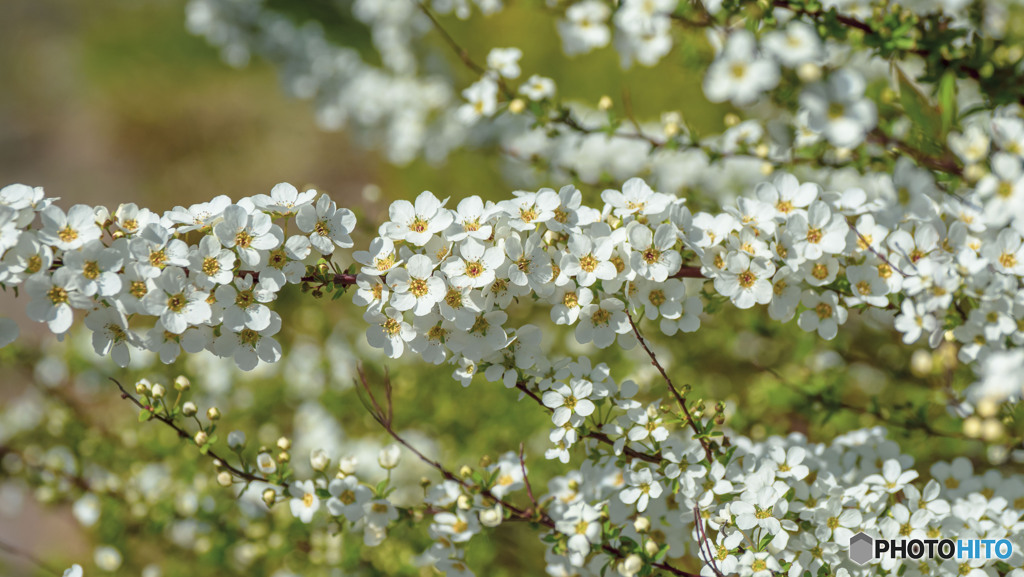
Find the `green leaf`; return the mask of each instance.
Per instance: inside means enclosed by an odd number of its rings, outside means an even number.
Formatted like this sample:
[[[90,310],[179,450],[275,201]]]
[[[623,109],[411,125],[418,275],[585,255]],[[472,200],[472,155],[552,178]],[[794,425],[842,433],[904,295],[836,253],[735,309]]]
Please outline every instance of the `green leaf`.
[[[941,118],[942,136],[945,137],[953,128],[957,121],[957,86],[955,73],[951,71],[946,71],[940,80],[937,94],[938,102]]]
[[[911,144],[925,152],[932,154],[940,152],[942,147],[939,143],[944,137],[942,126],[942,116],[940,111],[929,99],[898,66],[893,65],[899,86],[900,103],[913,124],[911,132]]]
[[[139,415],[138,419],[140,423],[145,422],[153,418],[153,412],[148,409],[141,409]]]

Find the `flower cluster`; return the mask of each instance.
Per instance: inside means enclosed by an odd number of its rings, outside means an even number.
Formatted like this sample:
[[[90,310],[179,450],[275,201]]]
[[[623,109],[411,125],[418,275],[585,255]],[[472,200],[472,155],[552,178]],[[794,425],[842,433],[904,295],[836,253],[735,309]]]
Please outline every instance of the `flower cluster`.
[[[281,329],[281,317],[267,306],[285,285],[301,283],[307,271],[304,261],[314,252],[330,256],[336,247],[351,247],[355,215],[314,190],[300,192],[290,184],[278,184],[269,195],[262,194],[232,202],[227,196],[158,214],[134,204],[121,204],[115,211],[78,204],[65,211],[39,188],[13,184],[0,190],[0,222],[4,222],[0,250],[0,284],[24,288],[28,315],[62,337],[71,327],[77,310],[83,313],[97,353],[109,356],[122,367],[129,365],[131,349],[144,349],[156,352],[165,363],[173,362],[182,352],[195,353],[206,349],[221,357],[233,358],[239,367],[249,371],[260,361],[277,362],[282,349],[273,336]],[[4,324],[4,343],[15,340],[17,326]],[[293,219],[298,232],[287,237],[281,225]]]

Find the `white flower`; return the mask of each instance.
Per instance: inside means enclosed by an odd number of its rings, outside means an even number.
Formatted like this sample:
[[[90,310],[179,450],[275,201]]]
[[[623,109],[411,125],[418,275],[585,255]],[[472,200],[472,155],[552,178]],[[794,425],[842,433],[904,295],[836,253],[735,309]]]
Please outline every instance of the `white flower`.
[[[75,273],[75,283],[79,292],[86,296],[92,296],[109,297],[117,294],[122,288],[121,279],[117,272],[121,269],[123,260],[123,252],[114,247],[108,248],[98,239],[85,243],[79,250],[64,252],[63,266]],[[119,244],[123,246],[126,241],[121,240]]]
[[[650,499],[657,499],[662,493],[662,487],[659,481],[655,480],[650,469],[645,467],[637,471],[627,471],[625,476],[628,486],[619,493],[620,500],[625,504],[629,505],[635,503],[638,512],[642,512],[646,510]]]
[[[455,513],[443,512],[434,516],[434,521],[430,527],[432,533],[444,536],[454,543],[463,543],[468,541],[481,530],[480,523],[475,515],[457,509]]]
[[[658,226],[656,231],[652,232],[648,226],[637,223],[632,223],[627,229],[631,247],[630,262],[631,268],[644,278],[659,283],[665,282],[669,275],[678,271],[681,265],[681,256],[674,248],[678,238],[675,226],[670,223],[664,223]]]
[[[468,237],[481,241],[485,241],[492,235],[492,227],[488,222],[493,214],[497,211],[496,207],[485,207],[481,197],[473,195],[460,201],[453,217],[453,223],[444,232],[444,236],[450,241],[459,242]]]
[[[554,323],[561,325],[572,325],[577,321],[582,307],[589,305],[593,299],[593,292],[585,287],[577,287],[574,282],[560,288],[552,294],[551,298],[554,305],[551,309],[550,317]]]
[[[277,469],[275,460],[273,458],[269,453],[264,452],[257,455],[256,464],[259,471],[265,475],[269,475],[275,473]]]
[[[405,343],[415,338],[416,334],[412,326],[405,322],[401,312],[392,307],[386,307],[383,312],[372,310],[368,310],[364,315],[364,321],[370,324],[366,331],[368,341],[371,346],[384,349],[386,354],[391,358],[399,358],[403,354]]]
[[[820,59],[823,54],[822,45],[818,34],[813,25],[803,21],[794,19],[786,24],[785,30],[775,30],[768,33],[763,37],[762,44],[776,59],[786,66],[793,67],[805,62],[814,62]]]
[[[380,449],[377,459],[379,466],[383,469],[387,470],[394,469],[398,465],[401,454],[401,448],[396,444],[392,443]]]
[[[83,577],[83,570],[81,566],[77,564],[73,564],[72,566],[64,571],[62,577]]]
[[[167,330],[174,334],[181,334],[190,325],[197,325],[207,322],[211,317],[212,311],[206,300],[209,295],[188,282],[183,270],[176,267],[167,267],[154,281],[156,289],[148,292],[141,301],[149,314],[160,317],[160,321]]]
[[[545,392],[542,397],[543,404],[548,407],[554,409],[552,416],[552,421],[557,428],[569,421],[570,417],[574,414],[584,417],[591,415],[595,409],[594,403],[588,399],[593,390],[593,385],[589,380],[573,379],[569,385],[561,384],[554,389]]]
[[[27,313],[30,318],[38,322],[47,322],[49,330],[55,334],[63,334],[70,328],[73,321],[73,308],[85,308],[91,306],[91,299],[79,293],[75,287],[76,283],[71,270],[64,268],[59,268],[51,275],[40,275],[31,277],[26,284],[26,289],[31,299],[27,307]]]
[[[213,352],[222,357],[232,357],[239,368],[245,371],[254,369],[260,360],[270,364],[276,362],[282,357],[282,349],[277,340],[272,337],[280,331],[281,325],[281,317],[275,312],[271,312],[270,323],[266,328],[258,331],[246,327],[237,332],[226,330],[213,342]]]
[[[519,92],[531,100],[538,101],[553,97],[556,90],[556,86],[553,80],[549,78],[534,74],[527,81],[520,86]]]
[[[232,204],[231,199],[225,195],[220,195],[207,202],[193,204],[187,209],[178,205],[172,210],[165,213],[163,219],[167,221],[168,227],[178,224],[186,224],[176,228],[176,232],[183,233],[198,230],[213,226],[216,220],[222,216],[225,209]]]
[[[807,332],[816,331],[820,337],[829,340],[834,339],[838,332],[838,325],[845,323],[847,318],[847,310],[839,304],[837,294],[831,290],[821,293],[806,291],[803,296],[802,304],[809,309],[801,313],[798,319],[798,326]]]
[[[488,69],[495,71],[502,76],[510,79],[519,77],[521,72],[519,62],[523,52],[518,48],[513,47],[511,48],[494,48],[489,52],[486,60]]]
[[[438,302],[444,298],[446,291],[445,282],[434,269],[434,265],[430,258],[424,255],[418,254],[409,258],[405,267],[393,269],[387,276],[387,281],[394,291],[390,301],[396,310],[403,311],[412,310],[414,315],[422,316],[430,312]]]
[[[198,245],[191,250],[189,257],[189,270],[196,285],[205,288],[211,288],[216,285],[221,285],[230,283],[233,277],[233,270],[235,262],[235,256],[233,252],[223,247],[214,235],[205,235],[200,241]]]
[[[260,252],[273,249],[279,246],[283,240],[283,234],[279,226],[273,223],[269,214],[262,212],[249,213],[247,209],[239,205],[232,205],[224,209],[223,220],[214,227],[214,232],[221,243],[228,248],[234,248],[241,262],[246,266],[255,267],[261,263],[262,256]]]
[[[861,143],[869,131],[876,127],[877,121],[877,112],[874,102],[864,96],[866,84],[864,79],[860,74],[849,68],[840,68],[831,74],[827,82],[813,85],[804,90],[800,97],[801,108],[809,112],[808,125],[812,130],[822,133],[833,146],[851,148]]]
[[[575,566],[583,566],[586,556],[590,553],[591,545],[599,543],[601,539],[601,533],[600,512],[594,507],[585,502],[581,501],[568,508],[562,518],[556,522],[556,527],[559,532],[569,536],[568,543],[570,563]]]
[[[1024,276],[1024,246],[1020,233],[1015,230],[1007,228],[1000,231],[995,241],[984,245],[982,249],[983,256],[989,260],[998,271],[1018,276]]]
[[[901,305],[901,313],[895,317],[895,328],[903,334],[903,342],[908,345],[917,342],[924,333],[933,333],[938,327],[937,320],[923,304],[915,302],[914,298],[906,298]]]
[[[551,260],[543,248],[543,239],[539,234],[535,233],[526,238],[525,243],[518,234],[510,234],[505,243],[505,251],[510,262],[505,275],[514,285],[529,287],[531,291],[540,294],[546,294],[552,279],[552,270]]]
[[[738,561],[737,570],[740,574],[746,577],[770,577],[776,574],[782,570],[781,566],[772,554],[767,551],[759,552],[755,552],[748,549],[743,554]]]
[[[610,206],[614,215],[623,218],[632,215],[653,216],[663,214],[668,207],[672,198],[666,194],[654,192],[648,184],[642,179],[634,177],[624,183],[621,191],[610,189],[603,191],[601,195],[602,200]]]
[[[325,193],[320,198],[315,206],[311,204],[305,204],[299,208],[295,218],[296,224],[301,231],[309,235],[309,240],[313,247],[323,255],[332,254],[336,246],[343,248],[349,248],[354,245],[350,235],[356,224],[356,218],[353,212],[346,208],[338,209],[334,202]]]
[[[563,253],[561,268],[563,273],[575,276],[580,286],[588,287],[592,285],[598,280],[612,280],[617,274],[616,266],[610,261],[615,247],[610,237],[593,238],[583,234],[573,234],[569,240],[567,252]]]
[[[749,308],[756,304],[766,304],[771,301],[773,294],[773,286],[770,280],[775,271],[775,266],[770,260],[760,257],[752,259],[743,253],[731,253],[725,260],[725,267],[714,279],[715,290],[724,296],[730,298],[737,307],[743,309]]]
[[[74,250],[93,240],[100,239],[101,230],[95,221],[93,209],[85,204],[73,205],[66,214],[58,207],[52,204],[39,213],[43,227],[39,232],[40,240],[61,250]]]
[[[625,303],[615,298],[606,298],[597,303],[592,303],[581,307],[579,322],[576,327],[575,332],[576,340],[582,344],[592,342],[599,348],[607,348],[615,342],[617,334],[624,334],[629,333],[631,329],[625,309]]]
[[[357,262],[363,265],[361,271],[362,274],[372,276],[385,275],[401,262],[398,260],[394,244],[390,238],[384,237],[377,237],[371,241],[368,251],[355,251],[352,256]]]
[[[794,248],[805,258],[809,260],[819,259],[823,254],[833,254],[840,253],[846,248],[846,239],[849,228],[840,215],[833,215],[828,204],[822,201],[815,201],[810,206],[806,215],[799,213],[792,216],[787,225],[787,230],[794,235]]]
[[[394,241],[401,240],[406,240],[416,246],[425,246],[432,236],[446,229],[453,221],[452,212],[444,208],[446,201],[439,201],[430,191],[425,191],[416,197],[415,204],[402,200],[398,200],[389,207],[390,222],[384,224],[381,228],[381,235],[385,236]]]
[[[711,102],[731,101],[738,105],[753,104],[762,93],[775,87],[779,80],[778,68],[773,60],[758,56],[755,37],[749,31],[741,29],[730,34],[722,51],[708,68],[705,74],[703,83],[704,93]]]
[[[365,486],[361,485],[355,475],[348,475],[342,479],[333,479],[328,486],[331,496],[325,505],[332,516],[344,516],[350,523],[357,523],[364,515],[364,507],[373,497],[371,490]]]
[[[299,193],[295,186],[288,183],[279,183],[272,188],[270,195],[259,194],[252,197],[252,201],[255,207],[262,211],[284,214],[291,214],[310,204],[317,194],[317,190],[309,190]]]
[[[480,288],[488,285],[495,280],[497,270],[505,261],[505,254],[500,246],[488,246],[483,243],[472,238],[468,238],[460,245],[459,254],[448,259],[443,266],[443,271],[448,277],[451,284],[456,287]]]
[[[898,459],[887,459],[883,464],[881,474],[873,474],[864,478],[863,482],[869,485],[875,485],[880,487],[884,491],[891,494],[900,492],[904,486],[918,477],[918,472],[911,470],[903,471]]]
[[[538,224],[546,222],[555,216],[555,209],[559,207],[560,201],[558,195],[553,189],[542,189],[536,193],[521,191],[514,191],[515,198],[501,202],[497,205],[508,214],[511,218],[508,224],[517,231],[534,230]]]
[[[130,240],[128,246],[131,257],[138,266],[138,270],[148,278],[156,278],[167,266],[185,267],[189,265],[189,258],[188,245],[180,239],[172,238],[169,230],[158,224],[151,224],[142,228],[141,232]]]
[[[320,505],[320,500],[316,493],[316,489],[312,480],[305,481],[296,481],[289,486],[289,491],[293,498],[291,499],[289,504],[292,515],[307,524],[311,522]]]
[[[280,288],[272,279],[261,279],[258,283],[254,284],[251,276],[235,278],[234,283],[223,285],[217,288],[215,294],[217,302],[224,306],[222,323],[225,328],[237,332],[247,328],[257,331],[262,331],[270,324],[271,312],[265,303],[272,302],[276,297],[276,293]]]
[[[127,367],[130,361],[130,347],[141,347],[141,341],[133,332],[128,329],[128,324],[124,314],[112,306],[96,309],[88,314],[85,321],[86,326],[93,332],[92,341],[95,352],[103,357],[109,354],[116,364],[121,367]]]
[[[568,6],[565,12],[565,19],[557,21],[558,33],[562,36],[563,50],[568,56],[586,53],[594,49],[607,46],[611,38],[610,31],[606,23],[611,14],[610,8],[598,0],[585,0]]]
[[[755,193],[758,199],[775,209],[776,218],[783,220],[787,219],[790,214],[799,213],[817,199],[820,193],[820,188],[818,184],[807,182],[801,184],[796,177],[788,173],[781,173],[770,182],[761,182],[755,188]]]
[[[482,117],[489,117],[494,115],[497,110],[497,100],[499,88],[496,82],[488,77],[484,77],[461,92],[462,96],[466,99],[467,103],[460,106],[457,112],[458,119],[465,124],[473,124]]]
[[[470,327],[454,332],[446,344],[453,352],[460,353],[465,357],[474,361],[479,361],[495,351],[501,350],[507,347],[511,340],[502,325],[507,321],[507,313],[498,310],[487,312],[479,312],[474,315]]]

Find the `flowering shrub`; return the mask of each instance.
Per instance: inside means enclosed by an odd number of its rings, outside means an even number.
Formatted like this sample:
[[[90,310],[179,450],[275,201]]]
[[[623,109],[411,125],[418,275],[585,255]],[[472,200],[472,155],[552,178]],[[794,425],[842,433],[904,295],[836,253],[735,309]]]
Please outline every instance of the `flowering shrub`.
[[[722,133],[701,136],[683,109],[644,124],[606,95],[594,110],[560,100],[555,80],[523,71],[525,48],[495,48],[479,61],[445,29],[443,13],[464,19],[503,11],[501,2],[352,3],[352,15],[368,28],[381,65],[254,0],[192,0],[187,23],[237,65],[255,53],[280,66],[288,91],[315,100],[321,125],[362,131],[397,164],[422,156],[438,162],[459,146],[502,149],[520,178],[558,182],[558,188],[527,186],[493,199],[428,192],[390,204],[385,222],[362,223],[370,237],[360,241],[356,214],[320,192],[279,183],[268,193],[235,200],[225,196],[159,213],[135,205],[63,207],[38,188],[15,183],[0,190],[0,283],[17,293],[28,315],[62,339],[83,323],[94,351],[125,370],[108,372],[122,399],[139,409],[140,429],[168,429],[191,448],[182,459],[130,474],[93,465],[99,442],[139,443],[96,426],[97,440],[69,451],[55,433],[39,441],[44,419],[16,402],[5,413],[0,442],[5,471],[43,489],[46,500],[73,496],[75,518],[91,527],[103,511],[125,532],[137,518],[149,518],[172,544],[227,572],[275,561],[268,575],[303,574],[321,567],[396,574],[420,565],[452,576],[474,574],[473,547],[521,522],[540,543],[532,551],[550,575],[860,575],[877,574],[1024,575],[1024,483],[1012,462],[1022,460],[1016,415],[1024,386],[1024,142],[1023,89],[1012,81],[1022,59],[1017,6],[870,2],[548,2],[566,56],[613,46],[623,66],[653,66],[689,45],[711,49],[700,84],[707,101],[733,105]],[[782,422],[786,436],[745,433],[729,421],[757,408],[682,384],[667,358],[736,315],[761,315],[765,332],[790,322],[820,342],[832,342],[849,329],[912,346],[914,374],[938,376],[921,401],[899,404],[877,395],[862,412],[892,426],[923,432],[936,450],[927,474],[881,427],[854,428],[817,441]],[[331,408],[310,401],[297,419],[301,450],[288,435],[236,429],[221,439],[216,384],[223,359],[255,374],[298,354],[287,373],[324,372],[324,356],[364,357],[369,361],[329,369],[347,382],[390,445],[379,448],[347,442]],[[497,389],[499,404],[528,406],[534,420],[522,420],[474,466],[447,463],[429,436],[411,431],[389,366],[441,367],[417,385],[435,396],[460,395],[444,381]],[[1005,559],[885,559],[862,567],[846,556],[850,538],[858,532],[893,539],[1009,539],[1014,553]],[[294,299],[350,300],[359,312],[344,319],[362,345],[281,342]],[[430,72],[419,46],[440,39],[474,77],[467,85]],[[857,409],[805,371],[794,386],[813,402],[807,412]],[[403,539],[420,547],[396,564],[359,551]],[[116,571],[129,553],[106,545],[96,550],[96,568]],[[972,442],[996,468],[978,471],[953,440]],[[937,428],[929,410],[937,405],[956,431]],[[16,342],[17,326],[0,320],[1,342]],[[127,512],[99,504],[101,496],[130,506]],[[681,31],[704,30],[704,45]],[[175,370],[153,368],[153,355]],[[73,412],[74,399],[54,393]]]

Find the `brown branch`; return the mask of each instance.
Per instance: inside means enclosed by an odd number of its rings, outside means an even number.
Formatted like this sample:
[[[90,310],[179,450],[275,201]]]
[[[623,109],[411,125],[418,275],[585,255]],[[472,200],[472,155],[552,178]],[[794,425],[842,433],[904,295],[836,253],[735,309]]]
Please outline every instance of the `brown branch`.
[[[120,389],[122,399],[130,400],[134,404],[141,409],[151,411],[153,418],[163,423],[175,431],[179,437],[191,440],[193,436],[178,425],[170,418],[152,412],[153,407],[150,407],[141,402],[127,391],[115,378],[109,378]],[[287,489],[289,484],[283,481],[279,483],[275,483],[264,477],[246,472],[231,465],[228,461],[221,457],[210,448],[205,454],[216,461],[232,475],[250,482],[260,482],[279,485]]]
[[[485,498],[497,503],[523,521],[535,522],[552,530],[557,530],[555,522],[547,513],[539,509],[524,509],[516,506],[494,495],[489,489],[471,484],[448,470],[439,462],[429,458],[398,434],[394,429],[389,415],[373,415],[375,419],[395,441],[408,449],[421,461],[438,471],[444,478],[455,482],[469,491],[477,490]],[[652,562],[651,566],[681,577],[699,577],[697,574],[690,573],[663,562]],[[602,544],[601,549],[610,555],[619,558],[623,558],[627,555],[618,548],[608,544]],[[359,383],[372,398],[371,387],[361,366],[358,370],[359,378]],[[385,393],[388,397],[386,405],[391,406],[390,394],[392,389],[387,377],[385,377]]]
[[[674,385],[671,379],[641,334],[630,313],[626,310],[626,314],[635,335],[641,346],[650,358],[651,362],[658,370],[678,404],[695,436],[700,434],[695,422],[689,410],[685,399]],[[704,438],[700,438],[699,440],[705,451],[707,459],[711,463],[714,459],[714,454],[710,443]]]
[[[46,563],[31,553],[3,541],[0,541],[0,551],[3,551],[13,556],[22,558],[48,573],[60,576],[63,575],[63,572]]]

